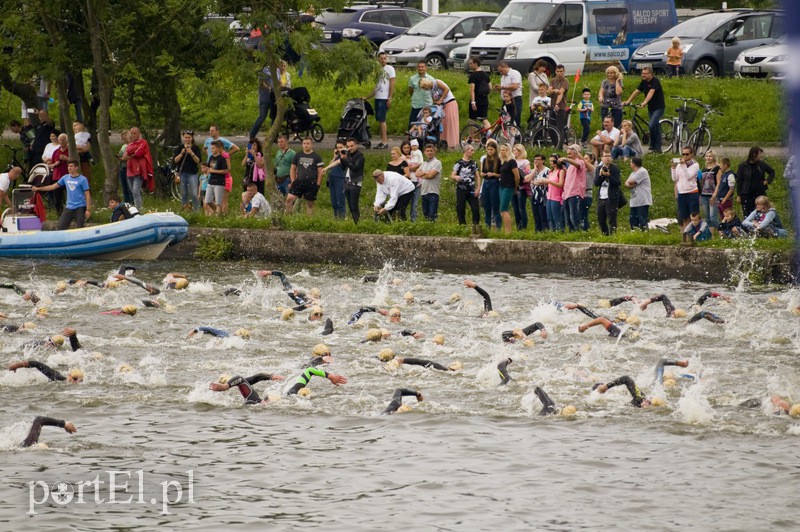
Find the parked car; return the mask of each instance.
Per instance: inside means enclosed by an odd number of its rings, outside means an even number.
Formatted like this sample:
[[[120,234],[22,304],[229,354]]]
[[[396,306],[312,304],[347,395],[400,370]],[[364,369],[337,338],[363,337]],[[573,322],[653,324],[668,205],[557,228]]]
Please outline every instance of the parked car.
[[[638,48],[634,53],[629,64],[631,71],[640,71],[646,65],[652,66],[657,73],[666,72],[666,52],[675,36],[679,37],[685,53],[683,67],[684,71],[699,78],[706,78],[733,74],[734,62],[741,52],[757,46],[771,44],[784,34],[784,20],[781,11],[735,10],[719,11],[699,16],[681,23],[665,32],[657,38]]]
[[[388,53],[389,64],[408,67],[416,65],[419,61],[424,60],[432,70],[447,68],[446,60],[451,50],[460,45],[467,44],[479,34],[491,26],[498,13],[470,11],[459,12],[441,13],[425,19],[413,26],[404,34],[385,41],[379,49]]]
[[[447,62],[448,69],[463,70],[467,69],[467,60],[469,49],[469,43],[452,49],[448,55]]]
[[[764,78],[779,81],[785,80],[789,66],[789,49],[785,35],[779,39],[772,45],[760,46],[746,50],[739,54],[734,64],[734,76],[743,77]]]
[[[411,27],[430,16],[419,10],[400,6],[375,4],[377,5],[355,5],[345,8],[341,12],[327,11],[318,16],[315,21],[320,27],[323,33],[322,46],[331,46],[345,39],[357,40],[363,37],[378,47],[385,41],[405,32]]]

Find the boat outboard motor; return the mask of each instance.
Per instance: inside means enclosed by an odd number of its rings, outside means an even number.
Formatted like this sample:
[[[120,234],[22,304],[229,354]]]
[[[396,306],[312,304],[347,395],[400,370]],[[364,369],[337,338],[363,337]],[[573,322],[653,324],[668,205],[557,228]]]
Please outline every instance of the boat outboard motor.
[[[138,210],[135,206],[128,203],[122,203],[121,207],[125,220],[141,215]]]

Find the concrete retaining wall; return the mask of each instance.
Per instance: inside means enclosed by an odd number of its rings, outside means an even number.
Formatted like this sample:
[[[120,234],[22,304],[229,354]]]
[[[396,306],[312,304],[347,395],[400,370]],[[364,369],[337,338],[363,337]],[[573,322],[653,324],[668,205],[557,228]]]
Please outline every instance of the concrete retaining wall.
[[[657,280],[673,278],[689,281],[716,283],[728,283],[737,271],[759,270],[758,279],[767,282],[789,282],[789,254],[772,252],[749,252],[731,249],[672,246],[642,246],[590,243],[570,243],[442,237],[427,237],[300,232],[273,230],[191,228],[189,239],[165,251],[163,258],[192,258],[202,235],[222,234],[233,242],[235,257],[262,260],[266,262],[287,262],[353,264],[367,268],[381,268],[389,259],[402,268],[431,268],[468,273],[484,271],[499,271],[511,273],[553,273],[579,275],[583,277],[612,277]]]

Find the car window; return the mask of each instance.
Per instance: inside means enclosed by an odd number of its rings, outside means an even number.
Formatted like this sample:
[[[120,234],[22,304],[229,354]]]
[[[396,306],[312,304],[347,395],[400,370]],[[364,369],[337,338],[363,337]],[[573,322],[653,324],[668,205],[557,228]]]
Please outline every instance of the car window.
[[[555,12],[548,23],[546,28],[541,37],[540,42],[545,43],[551,43],[562,42],[582,35],[583,13],[583,6],[573,4],[559,7]]]
[[[384,10],[383,12],[384,14],[383,23],[393,26],[406,28],[410,27],[406,18],[401,10]]]
[[[361,22],[368,23],[372,23],[376,24],[383,23],[383,15],[382,11],[376,10],[372,10],[374,11],[369,11],[363,14],[361,18]]]
[[[735,23],[735,19],[720,26],[708,35],[707,40],[711,42],[716,43],[722,42],[724,37],[733,27]]]
[[[758,17],[752,16],[746,18],[741,26],[735,30],[734,35],[738,41],[748,41],[762,38],[762,26],[759,21],[765,17]]]
[[[566,6],[566,20],[564,40],[572,39],[581,36],[583,32],[583,6],[571,4]]]
[[[769,34],[770,38],[781,38],[784,34],[784,30],[783,17],[778,15],[772,17],[772,21]]]
[[[484,17],[482,21],[483,26],[483,30],[488,30],[492,25],[496,19],[496,17]]]
[[[405,13],[409,21],[410,26],[409,27],[414,25],[420,22],[426,18],[424,15],[415,11],[406,11]]]
[[[455,27],[453,34],[461,33],[468,38],[473,38],[482,32],[484,28],[483,19],[479,17],[464,20]]]

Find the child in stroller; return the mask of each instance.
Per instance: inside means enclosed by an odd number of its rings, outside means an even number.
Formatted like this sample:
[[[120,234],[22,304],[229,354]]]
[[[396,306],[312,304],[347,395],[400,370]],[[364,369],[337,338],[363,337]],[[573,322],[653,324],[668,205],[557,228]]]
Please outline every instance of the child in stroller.
[[[444,112],[441,106],[434,105],[430,105],[422,108],[418,117],[418,121],[413,123],[408,133],[409,140],[415,138],[419,140],[421,145],[430,143],[441,148],[446,148],[445,141],[441,140],[441,136],[443,131],[443,124]]]

